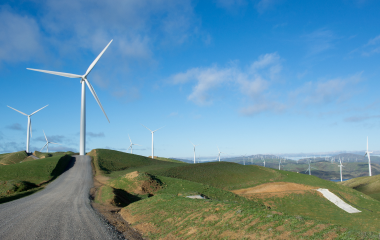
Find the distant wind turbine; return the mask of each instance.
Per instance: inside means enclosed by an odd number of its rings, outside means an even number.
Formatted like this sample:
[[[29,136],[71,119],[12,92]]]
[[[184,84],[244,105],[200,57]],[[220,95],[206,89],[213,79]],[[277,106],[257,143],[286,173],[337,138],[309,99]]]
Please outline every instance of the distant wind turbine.
[[[281,158],[279,158],[279,170],[281,170]]]
[[[194,144],[190,141],[194,148],[194,165],[196,162],[196,156],[195,151],[195,147],[199,145],[200,144],[196,145]]]
[[[264,166],[265,168],[265,158],[262,158]]]
[[[311,162],[309,158],[309,164],[308,162],[309,167],[308,168],[305,172],[309,171],[309,175],[311,175],[311,168],[312,168],[316,169],[313,167],[311,167]]]
[[[154,156],[154,132],[155,132],[163,128],[164,127],[162,127],[158,129],[153,131],[148,128],[145,126],[141,124],[143,126],[149,130],[151,132],[152,136],[152,156],[151,156],[153,160]]]
[[[30,137],[32,134],[32,130],[31,119],[30,117],[39,111],[48,106],[49,105],[47,105],[43,107],[29,115],[22,112],[9,106],[8,107],[28,117],[27,132],[27,137],[26,148],[26,152],[29,153],[29,149]]]
[[[80,131],[80,155],[85,155],[86,129],[86,96],[85,92],[86,88],[85,85],[87,85],[91,92],[104,114],[108,121],[109,122],[110,122],[102,106],[94,89],[90,83],[87,79],[87,77],[94,67],[100,58],[106,50],[113,40],[111,40],[108,44],[103,50],[91,64],[84,75],[80,75],[68,73],[59,72],[44,70],[28,68],[26,69],[30,70],[42,72],[50,74],[57,75],[70,78],[80,78],[81,88],[81,108]]]
[[[369,171],[369,176],[372,176],[371,167],[370,157],[370,153],[371,153],[373,152],[369,152],[368,147],[368,135],[367,138],[367,148],[366,152],[364,156],[368,155],[368,159]]]
[[[222,153],[224,153],[220,151],[219,147],[217,147],[218,149],[218,153],[219,163],[220,161],[220,154]]]
[[[128,149],[127,148],[127,152],[130,147],[131,151],[131,154],[133,154],[133,150],[132,149],[133,145],[141,146],[142,145],[132,143],[131,139],[129,135],[128,133],[128,136],[130,141],[130,145]]]
[[[44,134],[44,129],[43,131],[46,141],[46,143],[40,151],[41,153],[42,151],[45,147],[46,145],[47,149],[47,153],[48,153],[48,149],[49,143],[53,144],[56,144],[61,145],[59,143],[49,142],[47,138],[45,132]]]
[[[340,165],[338,165],[340,168],[340,177],[342,183],[342,167],[344,167],[342,163],[342,161],[339,157]]]

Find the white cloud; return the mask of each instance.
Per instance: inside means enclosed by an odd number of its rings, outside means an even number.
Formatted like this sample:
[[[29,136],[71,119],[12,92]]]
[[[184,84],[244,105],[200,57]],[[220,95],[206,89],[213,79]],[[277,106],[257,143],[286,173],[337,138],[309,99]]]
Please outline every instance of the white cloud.
[[[247,1],[245,0],[215,0],[217,5],[217,6],[230,10],[233,8],[234,8],[246,5],[247,3]]]
[[[27,16],[14,13],[11,8],[0,5],[0,20],[1,24],[0,33],[0,62],[19,62],[28,61],[32,59],[37,60],[44,55],[44,52],[42,46],[43,37],[41,35],[40,28],[37,23],[33,18]]]
[[[361,77],[362,73],[358,73],[346,78],[338,78],[326,80],[322,80],[314,82],[311,81],[306,83],[301,87],[293,91],[289,94],[292,99],[305,105],[322,104],[328,104],[334,102],[342,102],[350,99],[357,90],[354,86],[361,81]]]
[[[361,55],[366,57],[370,56],[374,54],[380,53],[380,35],[379,35],[375,37],[370,39],[366,44],[359,48],[354,50],[353,52],[357,52],[357,51],[361,52]]]
[[[248,97],[250,104],[242,110],[242,114],[252,114],[267,110],[284,108],[274,101],[266,102],[264,95],[269,86],[278,79],[282,68],[280,56],[276,53],[271,53],[262,55],[248,67],[244,70],[242,70],[236,66],[236,64],[222,68],[215,66],[207,68],[196,68],[190,69],[183,73],[179,73],[172,76],[171,79],[174,84],[184,84],[193,81],[197,84],[192,88],[192,92],[188,95],[188,99],[199,105],[207,105],[212,104],[215,98],[213,94],[218,88],[227,87],[237,87],[242,94]]]
[[[309,34],[305,35],[304,38],[309,48],[309,54],[312,55],[320,53],[329,49],[333,48],[334,46],[333,42],[336,38],[335,34],[330,30],[324,29],[318,29]]]
[[[256,7],[257,11],[261,13],[262,13],[267,10],[271,8],[276,4],[281,1],[279,0],[261,0],[257,2]]]

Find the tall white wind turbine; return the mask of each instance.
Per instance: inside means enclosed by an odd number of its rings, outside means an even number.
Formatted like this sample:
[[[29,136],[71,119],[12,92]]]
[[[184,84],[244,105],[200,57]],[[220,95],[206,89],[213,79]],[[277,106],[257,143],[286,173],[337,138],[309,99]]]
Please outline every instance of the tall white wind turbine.
[[[132,143],[131,139],[129,135],[128,133],[128,136],[130,141],[130,145],[128,149],[127,148],[127,152],[130,147],[131,151],[131,154],[133,154],[133,150],[132,149],[133,145],[141,146],[142,145]]]
[[[47,105],[43,107],[29,115],[22,112],[9,106],[8,107],[28,117],[27,132],[26,150],[27,153],[29,153],[29,149],[30,137],[32,134],[32,130],[31,119],[30,117],[39,111],[48,106],[49,105]]]
[[[311,167],[311,162],[309,158],[309,164],[308,162],[309,167],[308,168],[305,172],[309,171],[309,175],[311,175],[311,168],[312,168],[316,169],[313,167]]]
[[[368,135],[367,138],[367,148],[366,152],[364,156],[368,155],[368,159],[369,171],[369,176],[372,176],[371,167],[370,157],[370,153],[371,153],[373,152],[369,152],[368,147]]]
[[[151,132],[152,136],[152,154],[151,158],[154,159],[154,132],[155,132],[163,128],[163,127],[160,128],[153,131],[148,128],[145,126],[141,124],[143,126],[149,130]]]
[[[264,166],[265,168],[265,158],[261,157],[263,161]]]
[[[194,148],[194,165],[196,162],[196,158],[195,151],[195,147],[199,145],[200,144],[196,145],[194,144],[190,141]]]
[[[340,177],[342,183],[342,167],[344,167],[342,163],[342,161],[339,157],[340,165],[338,165],[340,168]]]
[[[86,89],[85,85],[87,85],[97,102],[107,119],[109,123],[110,122],[104,110],[96,93],[94,89],[90,83],[87,79],[87,77],[94,67],[100,58],[106,50],[113,40],[111,40],[108,44],[103,50],[91,64],[84,75],[80,75],[68,73],[58,72],[45,70],[26,68],[29,70],[37,71],[55,75],[57,75],[70,78],[77,78],[81,79],[80,82],[82,86],[81,87],[81,109],[80,130],[80,155],[85,155],[86,130],[86,98],[85,89]]]
[[[61,145],[59,143],[49,142],[47,138],[45,132],[44,134],[44,129],[43,131],[46,141],[46,143],[40,151],[41,153],[42,151],[45,147],[46,145],[47,149],[47,153],[48,153],[48,149],[49,143],[53,144],[56,144]]]
[[[220,154],[222,153],[224,153],[220,151],[219,147],[217,147],[218,149],[218,153],[219,163],[220,161]]]

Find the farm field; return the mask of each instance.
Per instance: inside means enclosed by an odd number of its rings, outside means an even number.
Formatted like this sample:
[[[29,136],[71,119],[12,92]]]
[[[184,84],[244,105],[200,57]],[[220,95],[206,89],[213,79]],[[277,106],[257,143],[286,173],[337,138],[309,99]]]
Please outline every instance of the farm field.
[[[111,150],[97,149],[89,153],[93,158],[97,187],[94,197],[95,203],[118,208],[122,217],[145,236],[151,239],[172,238],[207,239],[251,239],[258,238],[281,239],[288,238],[299,239],[377,239],[379,235],[378,228],[380,224],[380,202],[373,198],[357,190],[312,176],[253,165],[243,165],[227,162],[218,162],[193,164],[165,161]],[[335,206],[315,190],[319,188],[327,188],[347,203],[360,210],[360,213],[350,214]],[[190,199],[185,196],[200,196],[206,199]]]

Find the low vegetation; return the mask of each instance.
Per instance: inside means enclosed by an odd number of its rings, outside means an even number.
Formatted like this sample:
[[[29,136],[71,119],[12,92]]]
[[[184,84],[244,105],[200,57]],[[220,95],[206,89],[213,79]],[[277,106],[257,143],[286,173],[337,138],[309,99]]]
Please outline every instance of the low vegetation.
[[[121,207],[120,215],[150,239],[172,238],[191,239],[254,239],[258,238],[287,239],[378,239],[380,221],[377,217],[380,213],[380,202],[354,189],[315,177],[296,173],[271,169],[253,165],[243,166],[235,163],[221,162],[194,164],[187,164],[158,158],[152,159],[141,156],[109,150],[98,149],[91,152],[96,173],[102,183],[95,195],[95,202]],[[314,189],[326,188],[363,212],[355,214],[348,214],[324,198]],[[285,186],[290,185],[301,186],[302,190],[292,191],[264,192],[238,195],[232,192],[264,186]],[[185,196],[201,195],[207,199],[190,199]]]
[[[3,154],[0,155],[0,165],[8,165],[12,164],[19,163],[27,158],[28,156],[25,151],[20,151],[18,152]]]
[[[39,159],[31,161],[25,161],[20,163],[0,166],[0,203],[6,202],[12,200],[22,197],[37,190],[46,183],[50,182],[61,174],[66,168],[66,167],[71,160],[71,155],[57,155],[59,156],[43,159]]]
[[[367,177],[363,177],[352,179],[340,183],[338,184],[352,188],[369,196],[379,201],[380,201],[380,175],[376,175],[376,176]]]

